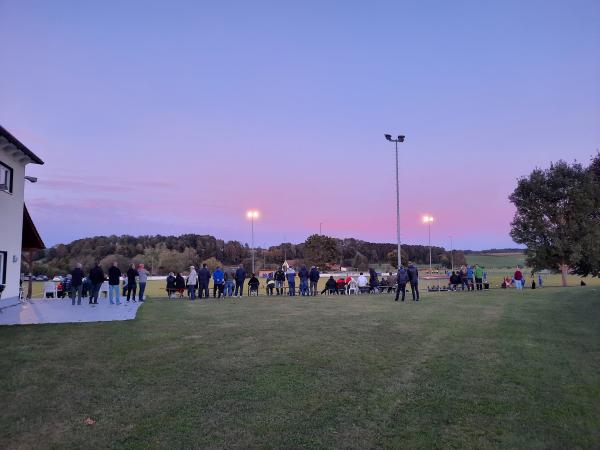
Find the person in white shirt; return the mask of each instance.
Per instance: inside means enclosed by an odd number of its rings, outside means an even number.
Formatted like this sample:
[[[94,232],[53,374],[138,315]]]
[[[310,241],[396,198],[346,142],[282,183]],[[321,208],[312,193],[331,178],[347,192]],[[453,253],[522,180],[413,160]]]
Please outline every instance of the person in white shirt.
[[[357,279],[357,283],[359,288],[362,288],[367,286],[368,282],[367,278],[362,274],[362,271]]]
[[[188,293],[190,300],[195,300],[195,294],[196,284],[198,280],[197,271],[196,273],[195,268],[194,266],[190,266],[190,272],[187,279],[187,283]]]

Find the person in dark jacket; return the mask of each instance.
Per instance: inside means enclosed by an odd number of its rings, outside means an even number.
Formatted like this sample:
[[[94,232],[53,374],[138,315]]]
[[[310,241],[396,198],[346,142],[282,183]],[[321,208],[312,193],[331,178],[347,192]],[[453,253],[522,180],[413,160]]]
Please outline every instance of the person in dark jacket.
[[[276,286],[276,290],[278,296],[283,294],[285,280],[286,278],[285,273],[282,268],[279,268],[275,273],[274,277]]]
[[[82,294],[84,273],[82,269],[82,264],[78,263],[71,273],[71,279],[70,286],[72,294],[72,305],[75,305],[75,299],[77,296],[77,304],[81,306],[81,300]]]
[[[203,264],[201,269],[198,272],[198,277],[199,289],[198,298],[209,298],[209,281],[211,277],[211,273],[207,267],[207,264]]]
[[[310,295],[315,296],[317,295],[317,287],[320,276],[320,274],[317,268],[318,267],[312,266],[309,274],[310,286]]]
[[[369,281],[369,292],[377,291],[375,290],[379,287],[379,282],[378,278],[377,273],[373,268],[369,268],[369,276],[370,274]]]
[[[176,284],[175,286],[176,278],[173,272],[170,272],[166,279],[166,289],[168,296],[168,298],[172,298],[173,293],[176,291]]]
[[[413,301],[419,301],[418,278],[418,270],[416,266],[411,262],[409,262],[407,270],[410,284]]]
[[[127,272],[127,296],[126,301],[129,302],[131,298],[136,303],[135,296],[136,298],[137,284],[136,277],[138,276],[138,272],[135,268],[135,264],[131,264],[131,265]]]
[[[105,277],[104,273],[102,269],[96,261],[94,267],[90,271],[89,278],[91,285],[89,301],[90,304],[98,304],[98,300],[99,292],[103,282],[105,281]]]
[[[266,285],[267,295],[272,296],[273,294],[274,289],[275,285],[275,281],[272,273],[269,273],[267,279]]]
[[[254,293],[254,295],[258,296],[259,285],[259,281],[257,277],[256,277],[254,273],[252,273],[250,280],[249,278],[248,287],[248,296],[253,295]]]
[[[337,288],[337,283],[333,276],[330,276],[325,285],[325,288],[321,291],[321,295],[322,295],[327,292],[330,295],[338,293]]]
[[[298,273],[298,275],[300,279],[300,294],[303,296],[307,296],[309,295],[308,284],[309,276],[309,272],[305,265],[302,265]]]
[[[183,298],[184,292],[186,288],[186,283],[184,278],[181,273],[178,272],[175,278],[175,288],[180,298]]]
[[[235,273],[235,280],[236,284],[234,294],[234,296],[239,297],[243,296],[244,283],[246,276],[246,272],[242,264],[241,263]]]
[[[403,302],[405,301],[406,285],[409,280],[409,276],[407,271],[402,265],[398,270],[396,280],[397,278],[397,286],[395,298],[395,301],[398,301],[400,293],[402,293],[402,297],[401,301]]]
[[[218,295],[217,299],[218,298],[224,297],[225,275],[224,271],[218,266],[213,273],[213,299]]]
[[[114,261],[112,265],[108,270],[109,292],[109,300],[110,304],[114,304],[113,297],[116,297],[116,304],[119,305],[120,303],[120,282],[121,272],[116,261]]]

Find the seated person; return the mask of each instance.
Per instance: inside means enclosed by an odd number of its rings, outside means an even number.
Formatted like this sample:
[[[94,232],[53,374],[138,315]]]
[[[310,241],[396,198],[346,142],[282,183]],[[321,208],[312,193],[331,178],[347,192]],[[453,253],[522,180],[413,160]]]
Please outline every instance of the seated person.
[[[345,293],[345,289],[346,283],[344,278],[339,278],[336,283],[337,290],[338,294],[340,293],[344,294]]]
[[[57,298],[64,298],[66,294],[66,291],[62,282],[59,282],[57,285]]]
[[[267,280],[267,295],[273,295],[273,291],[275,286],[275,281],[272,274],[269,274]]]
[[[330,276],[326,283],[325,287],[321,292],[322,295],[326,292],[330,294],[337,293],[337,284],[333,277],[334,276]]]
[[[172,296],[176,291],[175,281],[176,279],[173,272],[170,272],[166,279],[166,289],[168,296],[168,298],[172,298]]]
[[[175,278],[175,288],[180,298],[183,298],[185,289],[186,289],[186,284],[185,280],[181,274],[182,273],[177,273],[176,277]]]
[[[257,279],[255,275],[254,272],[248,282],[249,290],[248,295],[258,295],[259,283],[258,277]]]

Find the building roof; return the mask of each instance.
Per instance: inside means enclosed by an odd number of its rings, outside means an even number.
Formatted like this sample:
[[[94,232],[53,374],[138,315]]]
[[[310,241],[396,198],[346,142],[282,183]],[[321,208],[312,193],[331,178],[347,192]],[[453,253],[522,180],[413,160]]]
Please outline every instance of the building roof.
[[[38,164],[44,164],[44,162],[15,137],[3,127],[0,124],[0,147],[12,145],[18,150],[28,157],[33,163]]]
[[[34,250],[45,249],[45,246],[31,218],[25,205],[24,204],[23,215],[22,245],[22,250]]]

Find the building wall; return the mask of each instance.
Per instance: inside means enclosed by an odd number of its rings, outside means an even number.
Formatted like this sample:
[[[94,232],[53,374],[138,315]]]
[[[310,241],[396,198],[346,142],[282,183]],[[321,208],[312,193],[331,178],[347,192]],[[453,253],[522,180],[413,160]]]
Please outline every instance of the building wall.
[[[22,157],[21,153],[14,157],[4,150],[0,150],[0,161],[13,169],[13,194],[0,191],[0,251],[7,251],[5,291],[2,294],[2,304],[6,303],[5,300],[18,298],[20,275],[23,219],[24,197],[24,187],[25,165],[18,160]]]

